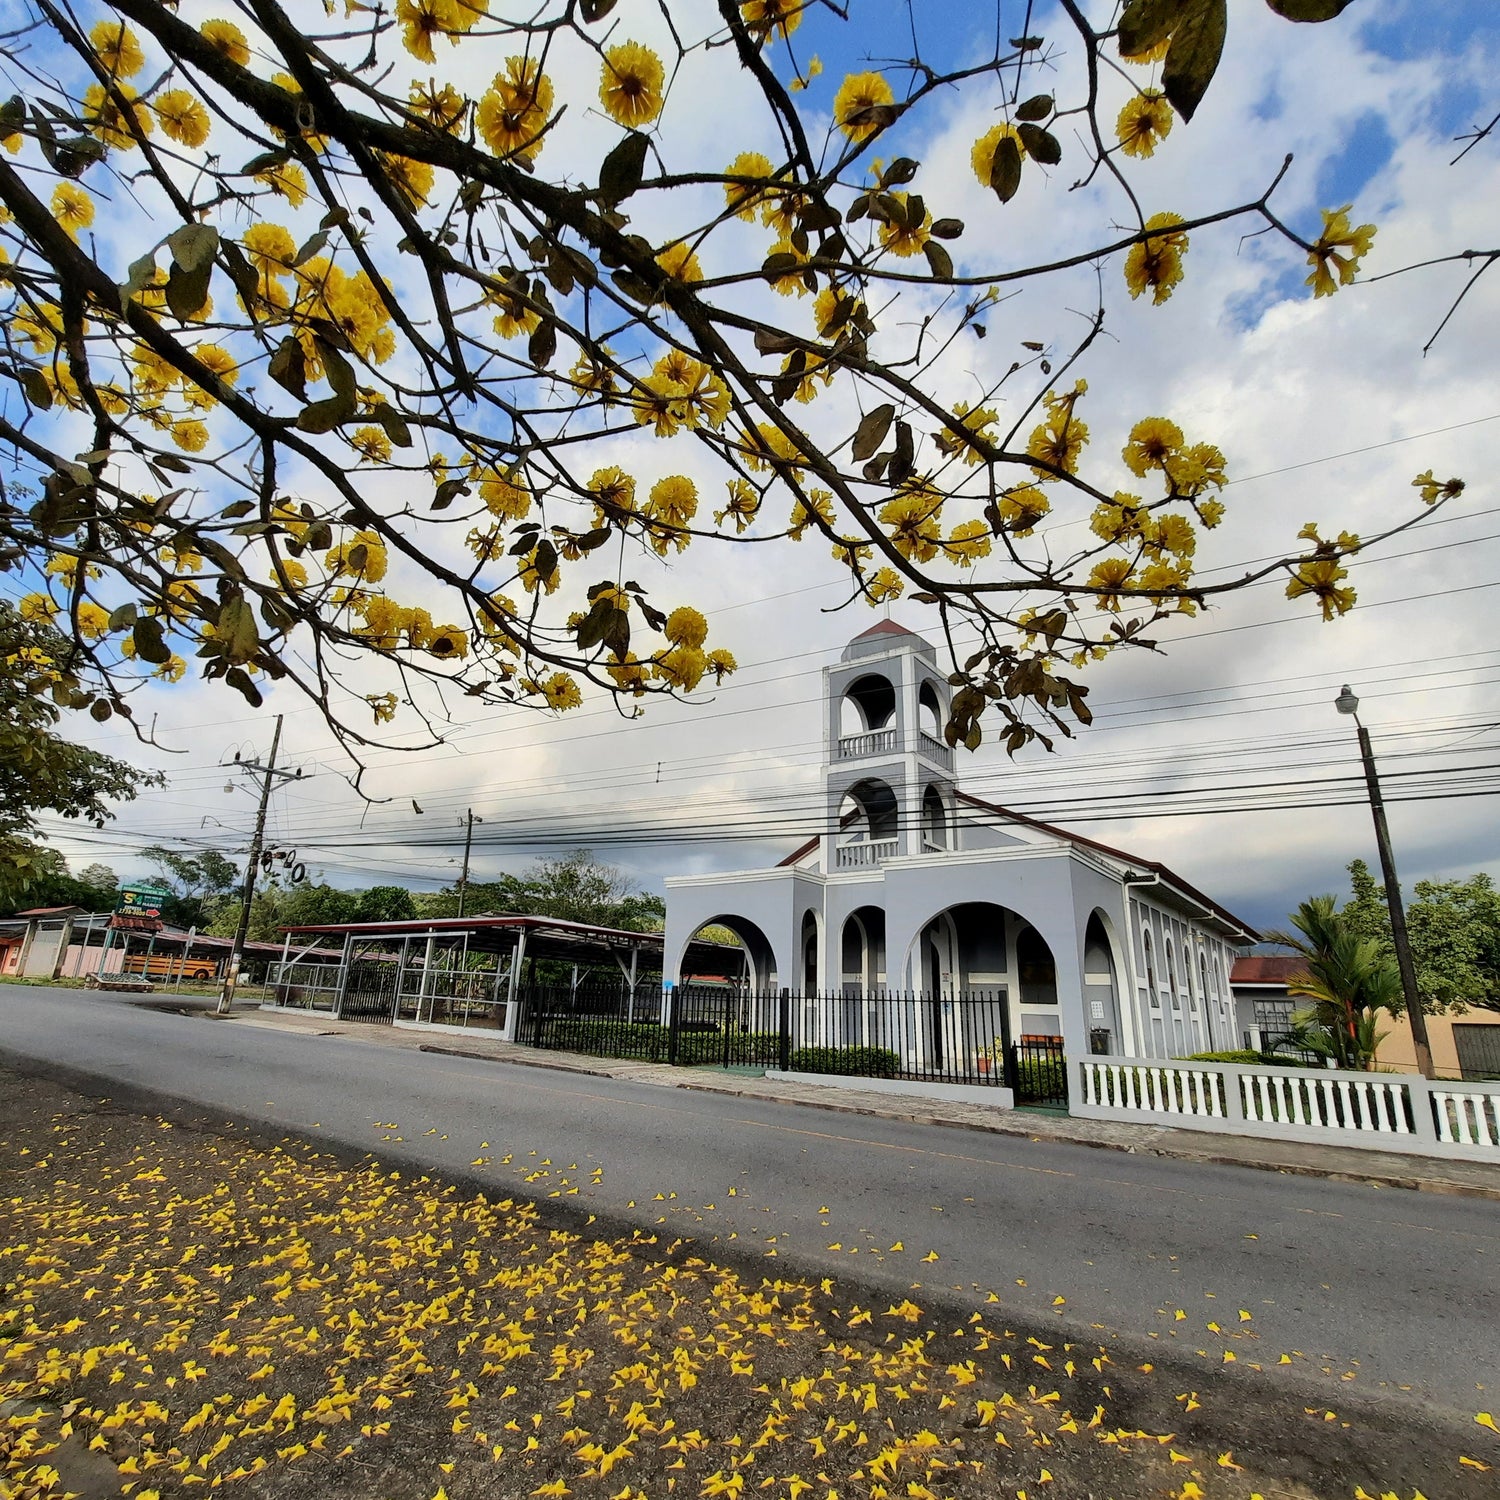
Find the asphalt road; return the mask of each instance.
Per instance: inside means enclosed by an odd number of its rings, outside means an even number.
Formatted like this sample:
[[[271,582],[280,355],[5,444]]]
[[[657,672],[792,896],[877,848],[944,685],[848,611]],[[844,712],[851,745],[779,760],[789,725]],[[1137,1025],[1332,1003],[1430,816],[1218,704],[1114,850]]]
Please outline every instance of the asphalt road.
[[[400,1049],[342,1036],[315,1037],[160,1013],[118,996],[0,984],[0,1063],[63,1067],[346,1148],[372,1152],[395,1169],[421,1168],[673,1236],[691,1236],[776,1271],[839,1276],[853,1302],[904,1296],[914,1287],[976,1306],[998,1296],[1017,1326],[1108,1344],[1115,1359],[1152,1360],[1190,1379],[1244,1378],[1334,1407],[1343,1401],[1413,1402],[1464,1421],[1494,1402],[1500,1371],[1500,1210],[1493,1202],[1405,1192],[855,1116]]]

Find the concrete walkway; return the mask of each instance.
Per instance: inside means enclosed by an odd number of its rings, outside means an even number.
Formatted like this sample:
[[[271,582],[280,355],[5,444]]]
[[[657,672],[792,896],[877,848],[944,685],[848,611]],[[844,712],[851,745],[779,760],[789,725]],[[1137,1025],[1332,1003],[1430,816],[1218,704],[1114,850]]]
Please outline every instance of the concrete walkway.
[[[1099,1148],[1411,1190],[1500,1200],[1500,1165],[1358,1148],[1280,1141],[1175,1128],[1072,1118],[1057,1111],[1012,1110],[915,1094],[875,1093],[780,1078],[556,1052],[505,1042],[479,1031],[469,1034],[339,1021],[324,1014],[242,1009],[230,1016],[231,1023],[323,1036],[338,1035],[388,1047],[443,1054],[812,1107],[831,1111],[1071,1143]]]

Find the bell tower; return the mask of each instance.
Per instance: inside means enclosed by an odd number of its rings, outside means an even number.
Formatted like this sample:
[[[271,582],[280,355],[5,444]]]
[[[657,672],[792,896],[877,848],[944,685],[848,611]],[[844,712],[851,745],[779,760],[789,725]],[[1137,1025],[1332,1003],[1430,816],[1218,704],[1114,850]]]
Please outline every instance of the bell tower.
[[[824,669],[825,707],[825,784],[827,811],[823,869],[827,873],[875,867],[889,859],[937,853],[955,847],[954,754],[941,737],[949,712],[951,692],[932,646],[921,636],[886,619],[850,641],[837,664]]]

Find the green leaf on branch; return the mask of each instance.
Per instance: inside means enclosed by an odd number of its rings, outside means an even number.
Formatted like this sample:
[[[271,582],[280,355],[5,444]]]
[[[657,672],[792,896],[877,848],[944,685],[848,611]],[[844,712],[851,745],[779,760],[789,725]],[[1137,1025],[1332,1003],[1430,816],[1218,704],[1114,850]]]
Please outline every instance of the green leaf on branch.
[[[1019,105],[1016,111],[1016,118],[1021,121],[1034,122],[1044,120],[1054,111],[1054,97],[1049,94],[1039,94],[1029,98]]]
[[[171,652],[165,642],[161,622],[153,616],[136,620],[132,633],[132,641],[136,657],[151,665],[161,665],[170,660]]]
[[[412,437],[409,425],[402,415],[388,405],[380,404],[374,409],[374,415],[395,447],[406,448],[412,446]]]
[[[295,426],[301,431],[313,434],[328,433],[355,415],[355,402],[352,395],[337,395],[311,403],[305,407],[298,417]]]
[[[1268,5],[1276,13],[1293,22],[1321,22],[1338,17],[1354,0],[1267,0]]]
[[[649,138],[642,132],[632,131],[609,152],[601,166],[599,192],[599,197],[613,207],[634,194],[641,184],[649,145]]]
[[[870,458],[880,448],[895,416],[894,404],[886,403],[869,412],[861,421],[855,433],[852,454],[855,461],[860,462]]]
[[[279,344],[268,365],[268,374],[289,392],[300,400],[306,402],[306,361],[304,348],[296,337],[288,335]]]
[[[1187,13],[1194,0],[1127,0],[1118,28],[1119,47],[1123,56],[1132,57],[1142,54],[1167,38]]]
[[[23,364],[20,368],[20,382],[29,402],[39,410],[49,410],[53,404],[53,396],[51,388],[42,372],[37,368]]]
[[[929,240],[923,246],[923,251],[934,277],[940,280],[950,280],[954,274],[954,266],[951,257],[944,247],[935,240]]]
[[[260,640],[253,607],[243,595],[236,593],[230,595],[221,607],[215,627],[214,641],[221,647],[222,655],[229,661],[242,663],[254,660],[259,649]]]
[[[183,225],[167,237],[166,243],[172,254],[174,262],[188,272],[194,272],[211,263],[219,245],[219,233],[213,226],[199,223]]]
[[[197,315],[207,303],[209,285],[213,268],[211,257],[190,271],[174,260],[170,270],[165,291],[165,299],[168,307],[175,317],[185,322]]]
[[[1227,28],[1227,0],[1193,0],[1193,8],[1173,31],[1163,73],[1162,86],[1168,100],[1186,120],[1191,120],[1215,73],[1221,56]]]
[[[1055,165],[1060,162],[1062,153],[1060,144],[1052,134],[1039,126],[1031,123],[1023,122],[1016,127],[1023,146],[1032,159],[1043,165]]]
[[[1002,203],[1010,202],[1020,186],[1022,163],[1021,152],[1014,137],[1006,136],[998,142],[990,172],[990,186]]]

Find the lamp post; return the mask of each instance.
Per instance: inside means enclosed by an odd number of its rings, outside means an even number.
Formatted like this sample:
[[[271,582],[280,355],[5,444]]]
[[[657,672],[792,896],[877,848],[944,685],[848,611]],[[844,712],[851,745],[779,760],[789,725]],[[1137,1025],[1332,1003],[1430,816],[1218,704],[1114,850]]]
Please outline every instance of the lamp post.
[[[1401,894],[1393,857],[1382,797],[1369,734],[1357,717],[1358,699],[1346,683],[1335,701],[1337,711],[1354,717],[1372,812],[1387,898],[1393,942],[1419,1071],[1426,1079],[1434,1076],[1431,1052],[1414,969]]]

